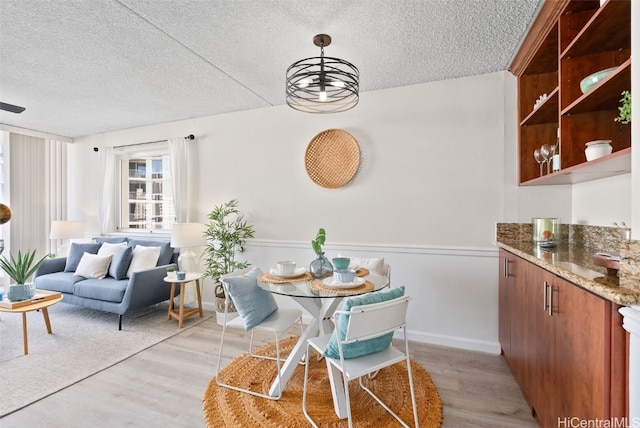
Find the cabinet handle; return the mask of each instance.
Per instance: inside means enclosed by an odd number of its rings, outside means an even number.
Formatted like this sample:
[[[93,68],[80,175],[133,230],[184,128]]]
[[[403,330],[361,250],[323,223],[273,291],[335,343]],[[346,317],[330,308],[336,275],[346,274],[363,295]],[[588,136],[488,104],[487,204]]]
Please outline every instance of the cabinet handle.
[[[543,293],[543,311],[547,311],[548,310],[547,299],[547,293],[548,285],[547,281],[544,281],[543,286],[544,286]]]
[[[504,278],[508,278],[509,275],[508,270],[509,263],[506,257],[502,260],[504,260],[503,272]]]
[[[553,316],[553,286],[551,285],[549,285],[549,301],[548,314],[549,316]]]

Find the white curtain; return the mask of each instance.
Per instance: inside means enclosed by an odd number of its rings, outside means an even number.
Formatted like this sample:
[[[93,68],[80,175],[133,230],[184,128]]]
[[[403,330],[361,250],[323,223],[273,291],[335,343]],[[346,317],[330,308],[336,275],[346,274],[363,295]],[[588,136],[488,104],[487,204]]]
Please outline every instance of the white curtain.
[[[114,225],[114,204],[115,196],[114,192],[115,186],[115,160],[114,149],[111,147],[105,147],[100,149],[100,174],[103,178],[103,184],[99,217],[101,234],[107,234],[115,230]]]
[[[192,199],[192,187],[189,182],[188,157],[188,144],[186,138],[174,138],[168,140],[170,159],[170,166],[172,185],[173,200],[176,218],[176,223],[186,223],[191,221],[189,213]]]

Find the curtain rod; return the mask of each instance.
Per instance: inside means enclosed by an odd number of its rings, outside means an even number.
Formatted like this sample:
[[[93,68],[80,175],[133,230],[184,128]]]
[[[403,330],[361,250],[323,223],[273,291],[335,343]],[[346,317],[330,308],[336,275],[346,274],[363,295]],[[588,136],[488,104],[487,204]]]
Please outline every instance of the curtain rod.
[[[126,145],[113,146],[113,148],[129,147],[134,146],[150,144],[169,141],[166,139],[163,140],[161,140],[146,142],[138,143]],[[188,134],[190,135],[184,137],[184,139],[189,140],[194,140],[195,138],[196,137],[192,134]]]

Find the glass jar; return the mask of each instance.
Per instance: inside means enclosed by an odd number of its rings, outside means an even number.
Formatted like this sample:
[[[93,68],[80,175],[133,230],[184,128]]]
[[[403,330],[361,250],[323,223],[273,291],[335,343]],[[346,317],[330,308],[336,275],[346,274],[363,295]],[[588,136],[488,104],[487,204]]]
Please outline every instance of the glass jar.
[[[556,247],[560,242],[560,219],[556,218],[532,218],[532,233],[533,243],[542,247]]]
[[[317,253],[317,258],[312,261],[310,265],[310,272],[312,276],[316,279],[323,279],[332,275],[333,273],[333,267],[330,261],[324,256],[324,252],[320,252],[322,253]]]

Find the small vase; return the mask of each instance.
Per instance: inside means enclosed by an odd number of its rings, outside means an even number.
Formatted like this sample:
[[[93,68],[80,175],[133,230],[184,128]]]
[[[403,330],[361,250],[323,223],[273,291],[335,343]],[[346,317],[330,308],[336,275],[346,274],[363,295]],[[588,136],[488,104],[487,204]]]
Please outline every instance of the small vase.
[[[9,286],[8,299],[11,301],[21,301],[30,299],[34,297],[36,289],[35,287],[35,283],[27,283],[25,284],[15,284]]]
[[[310,267],[310,272],[312,276],[316,279],[323,279],[332,275],[333,271],[333,267],[329,260],[324,256],[324,252],[317,253],[318,257],[311,262]]]

